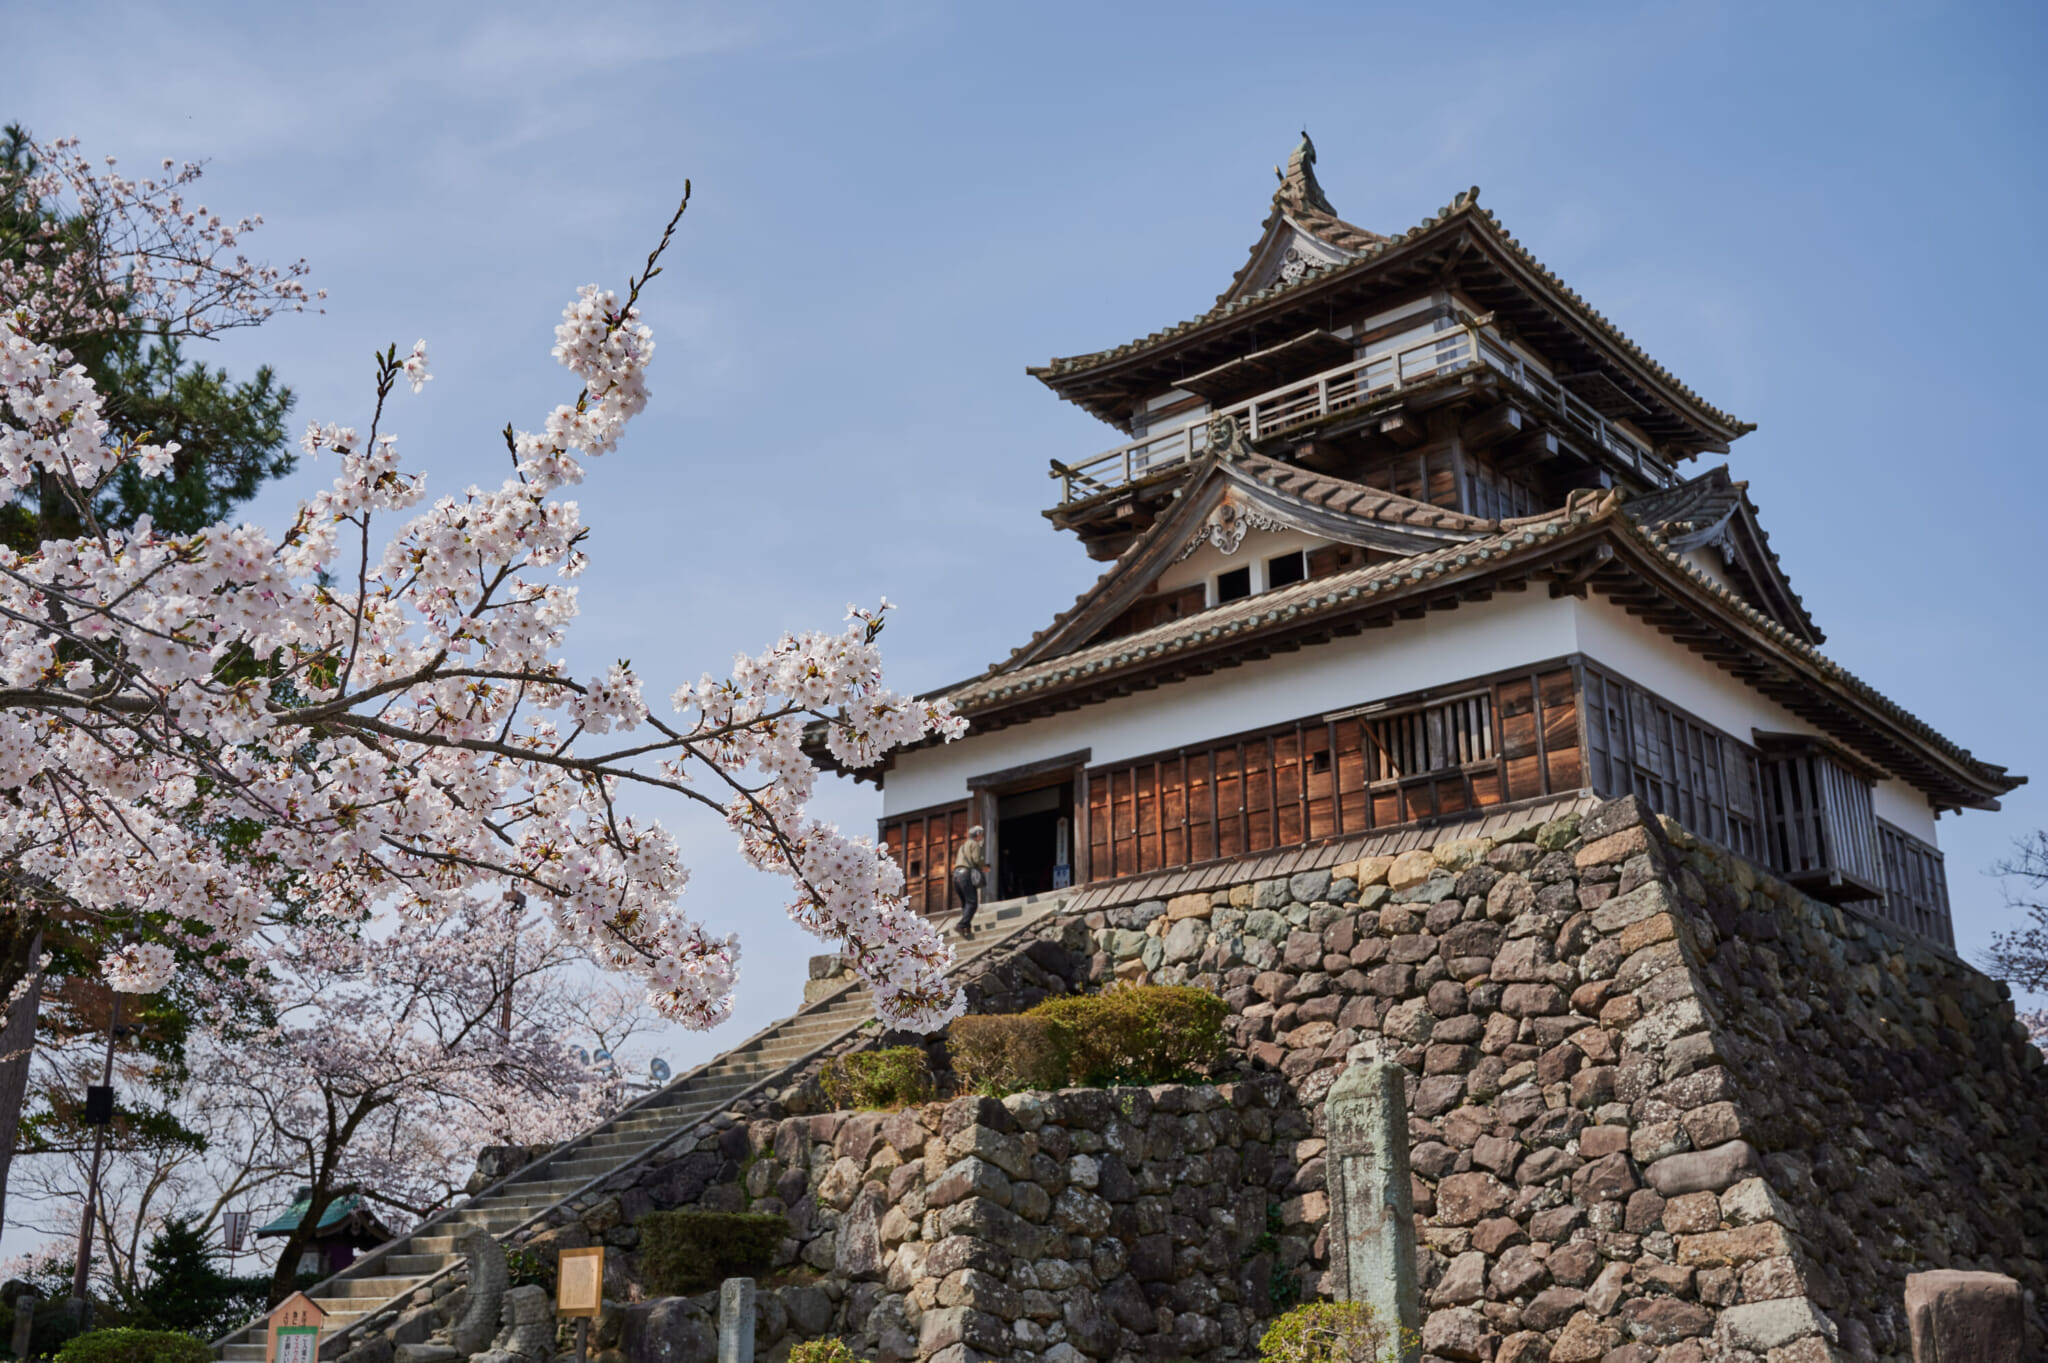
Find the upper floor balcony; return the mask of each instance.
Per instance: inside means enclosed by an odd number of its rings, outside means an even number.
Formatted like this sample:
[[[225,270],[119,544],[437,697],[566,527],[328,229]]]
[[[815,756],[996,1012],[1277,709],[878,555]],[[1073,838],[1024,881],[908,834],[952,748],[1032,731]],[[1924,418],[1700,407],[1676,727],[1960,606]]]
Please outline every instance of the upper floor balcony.
[[[1207,449],[1220,421],[1230,421],[1251,444],[1286,435],[1302,437],[1343,423],[1344,418],[1397,410],[1408,400],[1455,387],[1474,376],[1497,375],[1580,454],[1603,467],[1655,488],[1675,483],[1673,468],[1635,436],[1509,344],[1495,329],[1493,315],[1459,314],[1451,327],[1346,361],[1342,364],[1187,420],[1183,425],[1135,439],[1072,465],[1051,460],[1051,476],[1061,482],[1061,498],[1053,514],[1064,521],[1070,508],[1085,515],[1087,504],[1116,502],[1120,492],[1168,480]]]

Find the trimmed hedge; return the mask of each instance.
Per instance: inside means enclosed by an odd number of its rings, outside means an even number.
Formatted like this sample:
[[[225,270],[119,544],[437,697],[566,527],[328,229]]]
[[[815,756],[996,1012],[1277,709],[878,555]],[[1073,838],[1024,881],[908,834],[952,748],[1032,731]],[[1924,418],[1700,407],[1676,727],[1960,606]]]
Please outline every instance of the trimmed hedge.
[[[836,1337],[822,1337],[796,1344],[789,1352],[787,1363],[871,1363],[858,1357],[844,1339]]]
[[[949,1029],[949,1049],[955,1069],[967,1086],[990,1094],[1073,1085],[1149,1084],[1199,1079],[1220,1062],[1226,1053],[1228,1004],[1216,995],[1187,986],[1116,987],[1101,994],[1051,998],[1023,1015],[960,1018]]]
[[[1051,1020],[1057,1028],[1070,1082],[1094,1085],[1158,1083],[1197,1079],[1222,1060],[1228,1046],[1224,1026],[1230,1007],[1220,996],[1188,986],[1138,986],[1112,989],[1099,995],[1051,998],[1030,1011]]]
[[[1380,1320],[1368,1304],[1357,1302],[1319,1301],[1295,1307],[1278,1318],[1260,1339],[1258,1356],[1262,1363],[1398,1363],[1404,1355],[1402,1334],[1407,1333],[1410,1346],[1420,1344],[1412,1335]]]
[[[936,1094],[926,1052],[919,1046],[905,1046],[845,1055],[831,1060],[822,1070],[818,1079],[832,1105],[842,1109],[894,1109],[931,1100]]]
[[[190,1335],[175,1332],[124,1328],[95,1330],[73,1337],[62,1345],[55,1356],[59,1363],[212,1363],[211,1349],[207,1342]]]
[[[794,1233],[783,1215],[694,1211],[665,1211],[645,1214],[635,1223],[640,1232],[641,1275],[657,1295],[687,1295],[718,1286],[726,1277],[763,1275],[771,1266],[778,1243]]]
[[[948,1030],[948,1049],[953,1068],[966,1088],[997,1096],[1017,1090],[1063,1088],[1067,1081],[1067,1064],[1057,1036],[1058,1026],[1049,1018],[1029,1014],[967,1015],[952,1021]]]

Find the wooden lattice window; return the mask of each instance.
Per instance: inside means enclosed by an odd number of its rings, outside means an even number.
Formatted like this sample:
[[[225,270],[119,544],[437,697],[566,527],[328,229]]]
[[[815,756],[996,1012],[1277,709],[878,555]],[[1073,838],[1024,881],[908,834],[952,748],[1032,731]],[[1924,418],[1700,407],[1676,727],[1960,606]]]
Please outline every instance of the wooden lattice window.
[[[1751,748],[1633,684],[1588,665],[1584,670],[1586,747],[1590,782],[1597,794],[1611,798],[1634,793],[1658,813],[1669,815],[1692,831],[1755,861],[1762,858],[1764,846],[1758,819],[1756,754]]]
[[[1830,745],[1800,736],[1758,735],[1764,749],[1760,766],[1764,819],[1769,831],[1771,866],[1793,884],[1828,902],[1845,903],[1881,896],[1884,886],[1871,777]]]
[[[1862,906],[1923,938],[1953,949],[1953,931],[1943,857],[1939,849],[1884,821],[1877,820],[1877,837],[1885,887],[1884,898]]]

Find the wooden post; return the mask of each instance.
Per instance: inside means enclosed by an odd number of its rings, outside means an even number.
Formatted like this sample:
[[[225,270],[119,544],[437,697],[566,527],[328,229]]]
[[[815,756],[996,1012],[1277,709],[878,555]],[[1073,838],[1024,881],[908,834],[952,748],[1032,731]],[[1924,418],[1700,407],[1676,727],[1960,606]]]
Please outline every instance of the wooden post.
[[[590,1323],[601,1312],[604,1262],[604,1246],[561,1250],[558,1257],[558,1281],[557,1310],[558,1316],[576,1319],[575,1356],[578,1363],[585,1363]]]
[[[94,1121],[89,1094],[87,1121],[95,1125],[95,1137],[73,1277],[72,1299],[77,1305],[82,1327],[90,1330],[92,1317],[91,1302],[87,1292],[99,1178],[107,1132],[112,1120],[111,1099],[111,1079],[116,1039],[120,1031],[121,994],[115,991],[111,996],[110,1022],[100,1088],[106,1090],[107,1109],[104,1123]]]

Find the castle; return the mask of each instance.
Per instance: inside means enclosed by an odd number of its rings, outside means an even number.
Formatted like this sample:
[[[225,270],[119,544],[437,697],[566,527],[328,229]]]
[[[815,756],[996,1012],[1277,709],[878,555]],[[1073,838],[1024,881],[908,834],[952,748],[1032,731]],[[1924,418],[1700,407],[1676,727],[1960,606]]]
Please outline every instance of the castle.
[[[1744,483],[1704,461],[1753,428],[1701,399],[1545,268],[1468,191],[1422,225],[1390,238],[1340,220],[1318,184],[1306,135],[1288,162],[1251,255],[1210,310],[1133,342],[1031,369],[1040,381],[1128,436],[1107,451],[1050,465],[1060,496],[1045,516],[1109,566],[1096,583],[1000,664],[942,691],[972,723],[965,740],[896,754],[881,771],[884,838],[925,913],[946,908],[952,853],[973,824],[987,827],[996,898],[1178,871],[1378,830],[1516,808],[1571,792],[1630,795],[1820,899],[1859,907],[1936,944],[1953,943],[1936,816],[1987,808],[2024,779],[1974,757],[1822,654],[1823,633],[1786,577]]]
[[[1211,311],[1134,343],[1032,371],[1130,438],[1091,458],[1053,462],[1053,521],[1108,565],[1098,582],[1007,660],[947,690],[971,730],[882,763],[883,835],[923,913],[948,912],[952,855],[974,824],[988,829],[996,902],[954,966],[972,1013],[1006,1013],[1117,981],[1195,986],[1227,1000],[1229,1056],[1212,1083],[959,1096],[882,1111],[833,1111],[821,1068],[849,1052],[920,1040],[943,1077],[947,1040],[885,1035],[838,957],[816,959],[804,1009],[531,1162],[312,1288],[343,1363],[546,1363],[558,1346],[540,1286],[507,1287],[506,1246],[530,1266],[568,1249],[606,1248],[595,1363],[783,1363],[796,1343],[839,1335],[876,1363],[1229,1363],[1252,1356],[1275,1313],[1312,1296],[1391,1293],[1425,1363],[1924,1363],[1925,1318],[1908,1309],[1927,1269],[1995,1274],[2014,1360],[2048,1346],[2048,1063],[2017,1024],[2008,990],[1955,956],[1936,817],[1995,804],[2023,779],[1975,758],[1830,661],[1739,480],[1697,464],[1750,429],[1692,394],[1548,272],[1467,195],[1399,238],[1349,226],[1326,201],[1306,138],[1290,159],[1253,253]],[[646,1237],[671,1210],[778,1214],[787,1225],[752,1295],[670,1295]],[[1401,1249],[1396,1271],[1360,1271],[1355,1225],[1370,1219]],[[1375,1145],[1347,1102],[1363,1080],[1385,1084]],[[221,1342],[228,1363],[261,1363],[266,1345],[247,1329]]]

